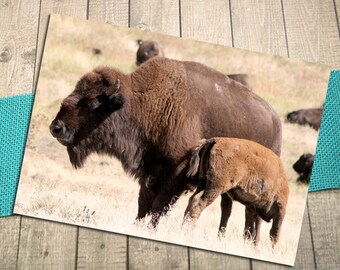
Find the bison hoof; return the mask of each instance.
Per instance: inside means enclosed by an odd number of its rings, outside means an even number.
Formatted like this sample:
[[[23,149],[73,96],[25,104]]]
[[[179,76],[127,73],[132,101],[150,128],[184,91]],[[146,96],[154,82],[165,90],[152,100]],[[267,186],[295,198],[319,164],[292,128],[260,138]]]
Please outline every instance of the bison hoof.
[[[134,222],[133,221],[133,225],[140,227],[143,227],[145,224],[145,218],[136,218]]]
[[[218,232],[218,238],[221,239],[225,238],[226,230],[226,228],[224,227],[222,228],[220,228]]]

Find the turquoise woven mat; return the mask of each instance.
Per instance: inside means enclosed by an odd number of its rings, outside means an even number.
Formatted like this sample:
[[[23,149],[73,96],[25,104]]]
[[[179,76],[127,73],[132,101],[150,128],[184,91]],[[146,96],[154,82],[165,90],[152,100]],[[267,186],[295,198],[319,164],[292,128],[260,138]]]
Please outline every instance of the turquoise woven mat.
[[[340,188],[340,70],[338,71],[332,71],[330,76],[324,109],[318,141],[313,167],[310,185],[309,188],[309,192],[314,191],[333,188]]]
[[[5,216],[12,215],[15,197],[20,171],[29,123],[33,101],[33,94],[25,94],[11,97],[0,98],[0,177],[0,216]]]

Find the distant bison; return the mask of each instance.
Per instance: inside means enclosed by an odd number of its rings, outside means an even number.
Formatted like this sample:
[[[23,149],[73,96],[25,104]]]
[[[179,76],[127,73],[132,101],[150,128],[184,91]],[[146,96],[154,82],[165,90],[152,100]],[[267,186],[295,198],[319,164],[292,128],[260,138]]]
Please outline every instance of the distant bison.
[[[293,169],[299,174],[299,178],[298,176],[297,181],[303,183],[307,183],[307,185],[310,181],[311,174],[314,161],[314,155],[309,153],[304,153],[306,154],[301,155],[299,159],[293,164]]]
[[[267,148],[254,142],[242,139],[230,138],[212,138],[202,142],[193,152],[189,165],[187,176],[195,177],[199,179],[198,185],[197,189],[190,199],[185,214],[184,221],[194,221],[198,219],[202,211],[221,195],[222,199],[221,204],[221,208],[222,214],[219,229],[219,235],[224,235],[228,220],[231,214],[233,200],[240,202],[246,206],[244,237],[258,243],[260,235],[260,227],[262,219],[268,222],[273,219],[272,227],[270,231],[270,235],[273,245],[278,241],[280,230],[285,214],[289,191],[288,182],[281,160],[277,155]]]
[[[296,123],[300,125],[308,125],[317,130],[320,128],[321,120],[322,118],[323,108],[313,108],[309,109],[303,109],[289,113],[287,115],[287,119],[289,122]]]
[[[176,174],[178,165],[187,158],[191,149],[200,138],[218,136],[238,137],[253,140],[271,149],[279,156],[281,149],[281,122],[274,110],[262,99],[242,85],[230,79],[225,75],[199,63],[178,61],[157,57],[142,65],[131,74],[125,74],[113,68],[100,67],[84,75],[77,84],[74,91],[63,101],[60,110],[50,126],[51,134],[66,147],[73,167],[82,167],[87,156],[93,152],[107,154],[118,158],[126,171],[137,178],[141,187],[138,202],[139,206],[137,220],[142,219],[148,214],[152,214],[150,226],[156,226],[161,215],[166,213],[169,207],[184,191],[194,188],[196,184],[183,173]]]
[[[138,40],[137,42],[139,46],[138,51],[137,49],[136,63],[138,66],[150,59],[157,56],[164,56],[164,53],[162,49],[156,41],[148,40],[142,41],[144,40]]]

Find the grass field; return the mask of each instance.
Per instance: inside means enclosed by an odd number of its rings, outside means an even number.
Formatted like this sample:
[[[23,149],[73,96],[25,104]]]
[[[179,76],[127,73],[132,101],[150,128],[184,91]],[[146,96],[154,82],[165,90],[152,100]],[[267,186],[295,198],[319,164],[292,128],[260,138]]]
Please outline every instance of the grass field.
[[[236,49],[231,49],[216,45],[185,40],[172,37],[94,23],[86,23],[68,18],[55,16],[51,19],[48,33],[25,155],[15,207],[15,213],[121,233],[133,235],[239,255],[288,264],[293,264],[295,258],[307,193],[307,186],[295,183],[297,176],[291,165],[305,152],[314,153],[318,132],[308,127],[303,127],[284,122],[285,115],[292,110],[311,107],[319,107],[323,104],[330,69],[324,66]],[[79,77],[99,65],[108,65],[128,73],[137,68],[135,64],[135,55],[137,48],[136,39],[153,39],[159,41],[167,57],[182,60],[198,61],[227,74],[244,73],[250,74],[250,83],[254,91],[270,103],[279,114],[283,123],[283,135],[282,158],[289,180],[290,194],[286,217],[283,223],[281,240],[273,250],[269,240],[269,231],[271,224],[263,224],[261,232],[262,236],[259,246],[255,248],[248,242],[243,242],[244,207],[235,202],[229,222],[225,239],[219,240],[217,234],[220,215],[219,201],[208,207],[203,213],[194,230],[189,232],[182,230],[181,226],[183,214],[190,194],[181,197],[168,216],[162,219],[157,232],[151,232],[144,226],[132,225],[138,208],[137,202],[139,186],[136,181],[124,173],[119,162],[111,157],[92,155],[87,161],[84,168],[76,170],[71,167],[65,147],[59,144],[49,133],[49,125],[58,111],[61,102],[73,89]],[[93,55],[92,48],[100,48],[102,55]]]

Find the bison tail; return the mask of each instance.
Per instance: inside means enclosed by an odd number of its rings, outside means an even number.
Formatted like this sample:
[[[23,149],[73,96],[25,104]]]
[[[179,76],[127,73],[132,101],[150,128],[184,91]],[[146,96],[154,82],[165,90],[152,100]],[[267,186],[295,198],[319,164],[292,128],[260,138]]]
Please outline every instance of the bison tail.
[[[212,147],[216,142],[213,138],[208,140],[204,139],[203,141],[194,151],[189,163],[189,167],[187,173],[187,177],[192,177],[194,176],[198,173],[200,166],[201,163],[206,160],[207,156],[209,154]],[[202,165],[201,166],[201,170],[203,170]]]

